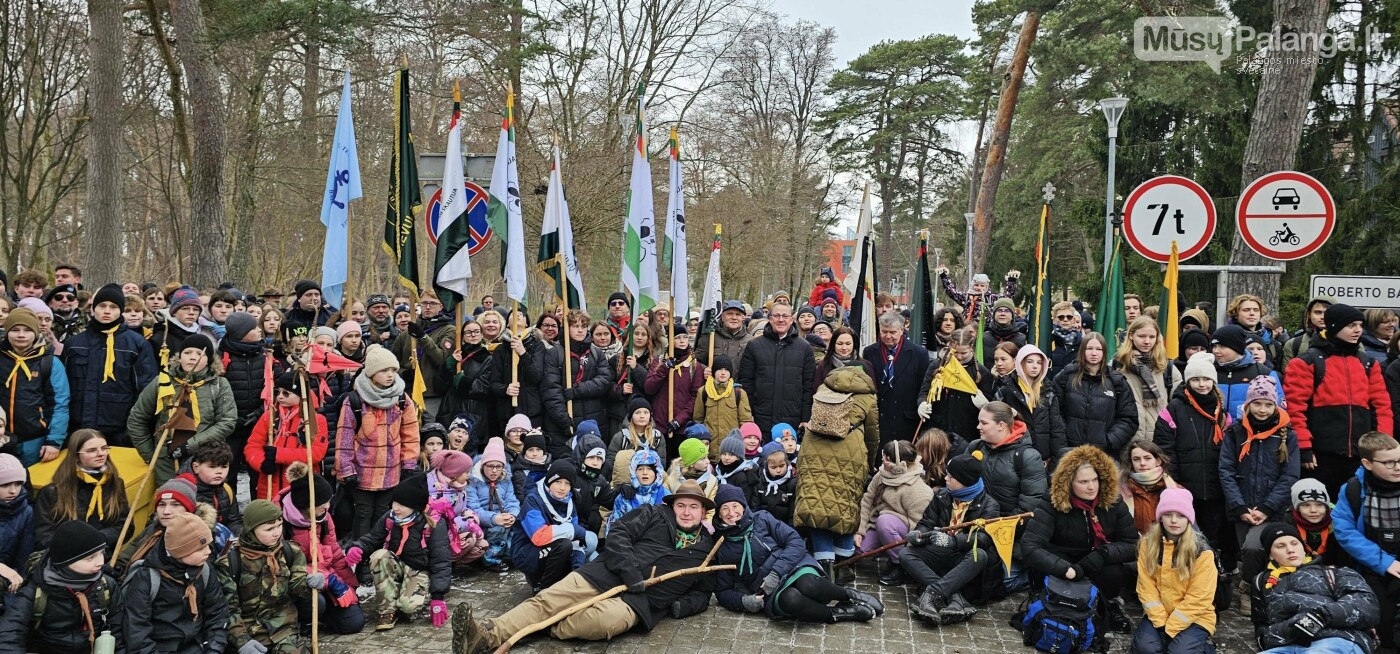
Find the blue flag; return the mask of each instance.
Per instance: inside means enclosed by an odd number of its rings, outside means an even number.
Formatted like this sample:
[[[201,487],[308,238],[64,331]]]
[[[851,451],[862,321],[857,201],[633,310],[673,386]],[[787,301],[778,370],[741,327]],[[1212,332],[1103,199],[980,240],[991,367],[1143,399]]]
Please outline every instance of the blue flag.
[[[351,110],[350,75],[346,70],[326,182],[320,219],[326,230],[321,281],[324,304],[340,308],[349,271],[348,258],[348,202],[362,197],[362,186]]]

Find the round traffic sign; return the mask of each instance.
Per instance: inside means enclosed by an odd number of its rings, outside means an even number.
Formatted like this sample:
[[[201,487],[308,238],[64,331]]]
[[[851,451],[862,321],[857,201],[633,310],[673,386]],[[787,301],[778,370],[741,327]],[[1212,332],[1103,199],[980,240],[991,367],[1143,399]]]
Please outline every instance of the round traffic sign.
[[[468,244],[468,256],[475,255],[489,242],[493,234],[487,218],[489,201],[489,194],[485,189],[470,181],[465,181],[465,195],[468,205],[468,218],[470,229]],[[428,235],[431,242],[436,245],[440,231],[439,223],[442,206],[442,191],[440,187],[430,199],[424,213]]]
[[[1267,258],[1282,261],[1295,260],[1316,252],[1331,235],[1336,223],[1336,209],[1332,196],[1318,180],[1303,173],[1292,171],[1279,171],[1263,175],[1247,186],[1241,195],[1236,210],[1237,226],[1245,243],[1254,251]]]
[[[1125,201],[1123,226],[1125,238],[1135,251],[1150,260],[1162,263],[1169,262],[1173,241],[1176,241],[1180,261],[1188,260],[1205,249],[1215,231],[1216,215],[1213,201],[1205,189],[1191,179],[1173,175],[1165,175],[1150,179],[1133,190]]]

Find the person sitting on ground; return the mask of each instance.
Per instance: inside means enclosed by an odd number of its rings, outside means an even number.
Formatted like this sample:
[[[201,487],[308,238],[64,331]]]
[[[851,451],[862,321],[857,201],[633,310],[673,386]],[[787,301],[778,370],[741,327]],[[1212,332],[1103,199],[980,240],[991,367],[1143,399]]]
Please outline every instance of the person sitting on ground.
[[[449,616],[445,601],[451,582],[451,554],[447,524],[443,521],[434,519],[427,512],[429,497],[428,480],[426,474],[414,474],[399,482],[390,492],[390,509],[377,520],[366,534],[355,540],[346,551],[346,562],[357,566],[369,551],[368,561],[378,600],[376,631],[391,630],[401,618],[406,619],[428,602],[435,627],[443,627]]]
[[[789,463],[788,456],[779,442],[769,442],[761,451],[761,477],[757,491],[751,503],[755,510],[764,510],[786,524],[791,525],[793,517],[793,501],[796,491],[796,481],[795,466]]]
[[[1251,618],[1261,654],[1301,654],[1307,652],[1320,652],[1332,654],[1375,654],[1377,646],[1373,631],[1382,625],[1381,614],[1377,598],[1360,574],[1351,569],[1321,565],[1310,560],[1293,527],[1271,522],[1261,532],[1261,544],[1269,556],[1268,569],[1259,573],[1251,583]]]
[[[882,460],[859,503],[859,524],[854,537],[858,552],[870,551],[906,540],[906,534],[919,522],[934,494],[932,488],[923,482],[924,470],[912,444],[903,440],[887,442],[882,448]],[[887,553],[889,564],[879,580],[882,585],[892,586],[903,583],[904,575],[899,564],[902,547],[895,547]]]
[[[1049,499],[1043,501],[1027,525],[1023,542],[1023,557],[1037,587],[1044,577],[1052,575],[1070,581],[1091,580],[1100,592],[1099,612],[1110,630],[1131,633],[1133,625],[1124,612],[1121,595],[1128,578],[1127,564],[1134,560],[1139,536],[1131,517],[1115,489],[1119,477],[1117,467],[1107,453],[1093,445],[1082,445],[1066,452],[1052,474]]]
[[[556,639],[606,640],[629,631],[651,631],[665,615],[680,619],[705,611],[715,584],[713,574],[685,575],[649,585],[647,579],[702,565],[715,542],[703,525],[704,513],[714,510],[714,503],[695,482],[687,480],[665,499],[665,504],[639,507],[613,525],[605,553],[497,618],[477,621],[469,604],[458,604],[453,622],[452,654],[474,654],[490,652],[521,631],[616,586],[627,586],[628,593],[606,599],[553,625],[548,632]]]
[[[1163,492],[1156,508],[1156,520],[1140,540],[1137,558],[1137,593],[1146,614],[1135,632],[1131,646],[1132,654],[1214,654],[1215,648],[1209,637],[1215,632],[1217,618],[1214,602],[1219,577],[1215,554],[1204,537],[1195,527],[1195,515],[1190,491],[1171,487]]]
[[[729,610],[756,613],[763,611],[771,618],[789,618],[806,622],[831,623],[853,621],[868,621],[883,613],[884,607],[877,597],[837,585],[824,576],[816,560],[806,552],[805,544],[796,530],[763,511],[750,511],[743,492],[733,486],[725,485],[717,493],[717,534],[724,538],[715,561],[720,564],[735,564],[739,569],[717,573],[715,595],[720,604]]]
[[[985,530],[966,528],[950,533],[945,528],[982,519],[994,519],[1002,515],[998,505],[985,490],[982,461],[974,456],[958,455],[948,461],[944,487],[938,488],[915,529],[906,535],[909,545],[901,554],[899,561],[901,567],[922,589],[910,612],[932,627],[966,621],[976,614],[964,592],[975,602],[984,604],[1005,597],[1001,567],[994,564],[992,540]]]

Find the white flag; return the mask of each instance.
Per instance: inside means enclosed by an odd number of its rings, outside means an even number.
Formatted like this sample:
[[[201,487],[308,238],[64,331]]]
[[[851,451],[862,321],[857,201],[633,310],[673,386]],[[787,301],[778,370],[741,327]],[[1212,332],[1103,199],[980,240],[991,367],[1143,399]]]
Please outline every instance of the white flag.
[[[514,92],[508,93],[489,192],[488,221],[505,248],[503,271],[508,297],[522,304],[526,303],[527,285],[523,225],[517,167],[514,122]]]
[[[855,243],[860,244],[866,237],[870,235],[873,228],[873,211],[870,193],[869,184],[867,181],[864,190],[855,237]],[[858,245],[854,256],[851,261],[849,269],[843,282],[843,288],[846,297],[853,298],[857,292],[857,280],[859,271],[864,267],[866,257],[862,248]]]
[[[562,183],[559,149],[556,145],[553,149],[553,166],[549,180],[541,237],[537,261],[541,269],[555,279],[555,294],[561,301],[565,301],[570,309],[576,309],[586,312],[587,308],[580,271],[575,254],[571,221]],[[560,271],[556,258],[562,258],[564,271]]]
[[[643,83],[638,86],[636,125],[637,136],[633,153],[628,212],[626,218],[622,273],[622,284],[632,298],[632,319],[656,306],[659,291],[657,272],[654,205],[651,173],[647,157],[646,127],[644,118],[645,90]]]
[[[446,291],[447,295],[440,298],[449,310],[467,297],[472,270],[469,254],[470,227],[469,220],[470,203],[467,197],[461,152],[460,103],[460,90],[454,83],[454,103],[446,150],[442,187],[442,198],[437,228],[434,285],[440,293]]]
[[[672,128],[670,136],[670,154],[669,187],[667,217],[662,263],[670,267],[670,293],[673,316],[684,320],[690,309],[687,257],[687,244],[685,215],[685,205],[678,135],[676,129]]]

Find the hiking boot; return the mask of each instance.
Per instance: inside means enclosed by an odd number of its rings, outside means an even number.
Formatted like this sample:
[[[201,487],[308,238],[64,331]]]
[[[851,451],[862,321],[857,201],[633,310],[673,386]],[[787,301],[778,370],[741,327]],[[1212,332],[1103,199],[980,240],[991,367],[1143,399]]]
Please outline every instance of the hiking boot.
[[[831,572],[835,575],[831,577],[831,581],[837,585],[844,586],[854,581],[854,571],[850,565],[836,567],[835,563],[840,563],[852,557],[846,557],[838,556],[832,565]]]
[[[1118,598],[1114,598],[1105,602],[1104,617],[1108,629],[1114,632],[1127,634],[1132,632],[1134,628],[1133,621],[1126,615],[1122,600]]]
[[[380,612],[375,628],[377,632],[391,630],[397,623],[398,611],[391,609]]]
[[[872,595],[850,588],[846,588],[845,590],[851,603],[867,607],[871,609],[875,615],[883,615],[884,611],[884,606],[880,599]]]
[[[967,621],[971,619],[979,610],[973,606],[959,593],[955,593],[952,598],[948,601],[947,605],[940,613],[942,620],[942,624],[949,625]]]
[[[866,622],[872,620],[877,614],[870,607],[863,604],[853,603],[849,604],[839,604],[831,609],[832,612],[831,623],[846,622]]]
[[[941,610],[949,604],[933,586],[927,586],[922,592],[911,609],[913,613],[924,620],[929,626],[937,627],[942,624]]]
[[[452,637],[452,654],[479,654],[491,651],[492,648],[486,627],[474,619],[472,613],[471,606],[465,602],[459,604],[453,612],[451,619]]]
[[[895,564],[888,567],[886,571],[879,576],[878,583],[884,586],[899,586],[905,584],[908,578],[901,566]]]

